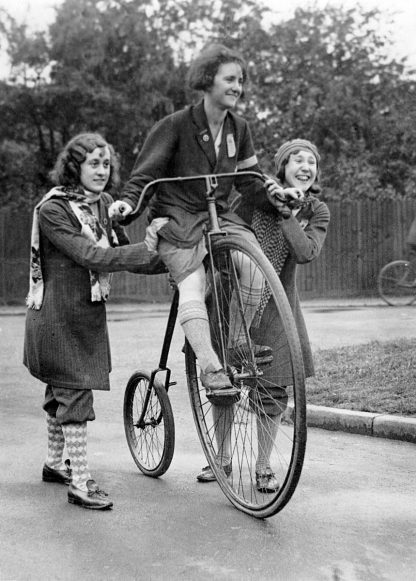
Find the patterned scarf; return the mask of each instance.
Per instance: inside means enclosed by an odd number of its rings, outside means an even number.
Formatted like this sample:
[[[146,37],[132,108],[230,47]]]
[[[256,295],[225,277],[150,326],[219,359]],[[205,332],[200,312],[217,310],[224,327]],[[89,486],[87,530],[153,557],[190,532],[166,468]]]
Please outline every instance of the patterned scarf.
[[[252,225],[263,252],[269,260],[279,276],[289,252],[289,248],[282,232],[280,225],[281,220],[276,213],[267,213],[257,208],[253,214]],[[258,327],[265,308],[271,296],[271,290],[267,282],[265,282],[260,301],[253,324],[254,327]]]
[[[280,276],[281,271],[289,253],[289,247],[281,229],[281,222],[282,218],[276,213],[268,213],[256,208],[253,214],[252,225],[263,252],[271,263],[276,273]],[[253,326],[258,327],[265,309],[272,294],[269,286],[266,281],[263,290],[259,305],[253,322]],[[308,222],[307,220],[301,220],[302,227],[305,228]]]
[[[98,201],[100,196],[88,199],[82,191],[75,191],[59,187],[52,190],[44,196],[34,209],[31,237],[31,248],[29,292],[25,302],[28,308],[39,310],[43,302],[44,282],[42,273],[40,252],[39,211],[43,203],[53,198],[66,199],[81,225],[81,234],[103,248],[108,248],[110,245],[106,231],[91,209],[90,204]],[[90,271],[91,295],[91,301],[106,301],[109,295],[110,289],[111,274]],[[118,245],[116,234],[112,231],[113,244]]]

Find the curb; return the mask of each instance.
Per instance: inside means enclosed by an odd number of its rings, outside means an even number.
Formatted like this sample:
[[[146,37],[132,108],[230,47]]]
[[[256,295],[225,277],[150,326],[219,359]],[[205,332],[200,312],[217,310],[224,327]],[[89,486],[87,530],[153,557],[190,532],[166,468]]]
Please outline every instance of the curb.
[[[328,430],[349,432],[369,436],[393,439],[414,443],[416,443],[416,418],[412,418],[404,416],[395,416],[386,414],[362,412],[343,409],[312,405],[307,405],[307,427],[316,427]]]

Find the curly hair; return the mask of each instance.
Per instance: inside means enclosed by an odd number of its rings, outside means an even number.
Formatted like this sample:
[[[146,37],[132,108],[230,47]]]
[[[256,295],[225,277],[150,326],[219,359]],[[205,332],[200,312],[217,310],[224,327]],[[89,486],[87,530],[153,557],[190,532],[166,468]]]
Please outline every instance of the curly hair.
[[[118,185],[120,180],[119,173],[119,159],[112,145],[107,142],[99,133],[81,133],[72,138],[65,146],[58,157],[54,167],[49,175],[52,182],[56,185],[77,188],[80,186],[81,165],[86,159],[88,153],[92,153],[97,148],[108,147],[110,152],[110,174],[106,189],[110,190]]]
[[[243,84],[247,79],[247,66],[243,58],[238,52],[220,44],[211,44],[204,48],[191,64],[187,78],[190,89],[205,91],[212,87],[216,75],[221,65],[231,63],[237,63],[242,68]]]

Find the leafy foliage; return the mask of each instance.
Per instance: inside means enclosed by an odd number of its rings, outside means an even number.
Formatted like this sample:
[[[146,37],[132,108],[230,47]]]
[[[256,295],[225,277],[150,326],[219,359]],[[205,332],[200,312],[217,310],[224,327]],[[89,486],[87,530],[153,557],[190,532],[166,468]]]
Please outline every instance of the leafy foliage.
[[[151,4],[146,0],[65,0],[57,10],[55,20],[47,32],[31,34],[3,11],[0,15],[0,40],[7,48],[12,66],[11,77],[0,84],[0,162],[0,185],[4,204],[34,201],[48,186],[48,174],[62,145],[77,132],[91,130],[102,132],[121,155],[125,179],[151,126],[159,119],[199,97],[186,89],[186,71],[193,54],[207,42],[220,41],[242,52],[248,63],[250,80],[239,111],[250,121],[256,147],[265,170],[272,171],[273,153],[283,141],[300,136],[310,139],[318,145],[323,157],[324,195],[327,199],[367,197],[416,196],[416,129],[413,122],[416,113],[415,80],[405,63],[386,58],[390,42],[378,30],[377,24],[381,16],[377,10],[365,11],[358,6],[348,10],[330,5],[323,9],[314,7],[297,9],[293,17],[284,22],[271,23],[269,10],[254,0],[161,0]]]

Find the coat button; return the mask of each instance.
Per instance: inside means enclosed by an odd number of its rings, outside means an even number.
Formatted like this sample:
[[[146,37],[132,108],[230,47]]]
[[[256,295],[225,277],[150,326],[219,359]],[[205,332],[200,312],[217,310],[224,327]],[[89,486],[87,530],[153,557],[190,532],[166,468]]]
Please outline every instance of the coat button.
[[[206,134],[204,134],[202,139],[204,140],[202,141],[208,142],[209,140],[209,136]]]

